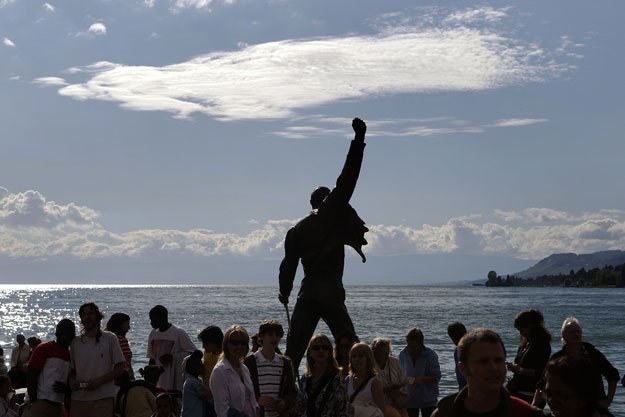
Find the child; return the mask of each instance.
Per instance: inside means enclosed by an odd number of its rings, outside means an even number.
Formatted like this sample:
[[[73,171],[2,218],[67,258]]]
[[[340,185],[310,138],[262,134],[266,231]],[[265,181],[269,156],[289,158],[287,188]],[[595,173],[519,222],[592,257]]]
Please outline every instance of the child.
[[[202,359],[203,355],[201,351],[195,350],[190,356],[186,358],[186,364],[185,369],[187,377],[184,383],[183,390],[181,417],[204,417],[205,409],[205,403],[208,398],[208,392],[199,378],[203,373],[203,368]]]
[[[173,401],[171,395],[164,393],[160,393],[156,398],[156,404],[157,412],[150,417],[176,417],[173,411]]]
[[[13,391],[12,386],[11,380],[7,375],[2,375],[0,378],[0,417],[17,417],[18,415],[16,411],[12,408],[11,404],[12,400],[8,398],[10,393]]]
[[[157,410],[155,398],[158,392],[156,384],[160,375],[163,371],[161,367],[154,365],[149,365],[144,368],[139,369],[139,373],[144,377],[144,380],[127,381],[121,388],[117,395],[117,403],[122,417],[130,416],[137,417],[149,417]],[[130,379],[126,373],[126,379]]]

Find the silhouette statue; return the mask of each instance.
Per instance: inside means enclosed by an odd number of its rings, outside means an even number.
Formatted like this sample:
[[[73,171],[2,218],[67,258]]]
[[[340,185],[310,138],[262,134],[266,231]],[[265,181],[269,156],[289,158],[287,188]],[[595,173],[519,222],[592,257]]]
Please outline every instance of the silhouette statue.
[[[368,231],[363,221],[349,203],[359,177],[365,145],[366,123],[360,119],[356,118],[351,122],[355,135],[351,143],[342,171],[333,190],[326,187],[319,187],[312,192],[310,200],[312,212],[288,231],[285,240],[285,255],[279,269],[280,302],[287,306],[300,258],[304,270],[304,274],[289,328],[287,339],[286,355],[291,358],[296,372],[320,318],[327,324],[336,340],[341,335],[347,335],[351,342],[358,341],[353,324],[345,305],[345,292],[342,280],[345,254],[344,245],[348,245],[354,248],[365,263],[366,259],[362,251],[362,246],[368,244],[363,235]]]

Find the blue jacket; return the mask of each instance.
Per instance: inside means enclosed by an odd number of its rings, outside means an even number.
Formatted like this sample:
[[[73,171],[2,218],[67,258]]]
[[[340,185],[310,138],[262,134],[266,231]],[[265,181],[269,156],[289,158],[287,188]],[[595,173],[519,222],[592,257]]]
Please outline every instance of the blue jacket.
[[[437,354],[431,349],[425,346],[423,351],[414,363],[406,346],[399,355],[400,366],[407,377],[434,376],[440,380],[441,373]],[[408,408],[423,408],[436,406],[438,400],[439,390],[438,383],[426,383],[416,388],[411,385],[407,385],[408,404]]]

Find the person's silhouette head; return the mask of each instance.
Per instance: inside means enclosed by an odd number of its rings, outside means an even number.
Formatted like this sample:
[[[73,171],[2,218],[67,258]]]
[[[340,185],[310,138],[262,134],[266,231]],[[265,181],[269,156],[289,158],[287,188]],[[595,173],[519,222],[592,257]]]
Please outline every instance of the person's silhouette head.
[[[323,186],[319,186],[311,193],[310,202],[311,205],[313,209],[318,209],[327,196],[330,194],[330,189],[327,187]]]

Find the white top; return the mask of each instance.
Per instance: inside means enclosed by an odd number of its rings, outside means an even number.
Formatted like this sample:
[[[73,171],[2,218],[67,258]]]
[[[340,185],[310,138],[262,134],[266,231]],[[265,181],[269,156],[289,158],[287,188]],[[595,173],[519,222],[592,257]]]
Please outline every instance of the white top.
[[[368,380],[366,385],[360,390],[352,402],[352,405],[365,405],[375,401],[373,399],[373,394],[371,389],[371,385],[376,376],[374,376]],[[354,387],[353,378],[350,374],[346,377],[347,387],[347,394],[349,400],[355,391]]]
[[[163,367],[164,371],[160,376],[157,385],[168,390],[174,390],[181,391],[183,386],[183,370],[182,363],[185,357],[191,354],[196,348],[189,336],[185,331],[172,324],[166,331],[162,332],[158,329],[153,329],[150,333],[148,338],[147,357],[156,361],[156,364]],[[172,364],[164,365],[160,363],[159,358],[166,354],[171,354],[173,358]]]
[[[117,336],[113,333],[103,330],[99,340],[96,344],[96,338],[83,335],[75,337],[72,342],[70,350],[71,356],[71,367],[76,371],[76,380],[79,382],[87,382],[112,371],[115,365],[121,363],[125,363],[125,359],[121,350]],[[72,399],[80,401],[91,401],[106,398],[115,398],[116,388],[112,380],[93,390],[78,390],[72,392]]]
[[[27,365],[31,350],[29,344],[25,343],[21,348],[18,344],[12,349],[10,363],[10,367],[12,368],[23,365]]]
[[[256,400],[253,386],[248,368],[243,364],[241,364],[241,376],[234,370],[230,362],[224,358],[218,362],[211,374],[210,381],[210,388],[213,394],[215,410],[217,417],[227,417],[228,409],[232,408],[245,413],[250,417],[255,417],[258,405]]]

